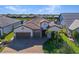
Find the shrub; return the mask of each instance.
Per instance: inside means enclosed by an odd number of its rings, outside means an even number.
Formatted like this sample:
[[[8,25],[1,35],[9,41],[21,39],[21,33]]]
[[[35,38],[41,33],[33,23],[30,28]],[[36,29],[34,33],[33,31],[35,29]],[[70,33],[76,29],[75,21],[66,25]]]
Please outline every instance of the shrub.
[[[61,48],[63,44],[63,41],[62,41],[60,36],[59,36],[58,32],[54,32],[53,30],[51,39],[47,41],[43,44],[43,48],[45,52],[51,53],[53,53],[51,52],[56,53],[57,49]]]
[[[72,32],[72,37],[77,41],[75,42],[79,43],[79,33],[75,30],[73,31]]]

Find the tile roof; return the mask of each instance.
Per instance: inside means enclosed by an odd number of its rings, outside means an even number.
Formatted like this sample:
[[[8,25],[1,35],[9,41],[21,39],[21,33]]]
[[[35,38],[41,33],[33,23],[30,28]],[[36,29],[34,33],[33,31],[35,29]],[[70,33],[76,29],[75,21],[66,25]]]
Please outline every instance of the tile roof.
[[[49,22],[49,21],[41,17],[35,17],[37,18],[33,18],[32,21],[33,23],[39,26],[40,26],[40,23],[46,21],[44,22]]]
[[[4,27],[14,23],[18,22],[19,20],[14,19],[6,17],[7,16],[0,16],[0,27]]]
[[[40,29],[40,23],[44,21],[49,22],[47,20],[42,18],[37,17],[35,18],[31,19],[33,20],[27,21],[23,24],[23,25],[30,28],[34,30],[36,29]]]
[[[40,27],[31,22],[26,22],[28,23],[23,24],[24,26],[34,30],[39,29],[40,29]]]
[[[78,28],[79,28],[79,20],[77,19],[70,25],[69,29],[72,30],[74,30]]]
[[[50,27],[56,25],[54,22],[55,21],[51,21],[49,24]]]

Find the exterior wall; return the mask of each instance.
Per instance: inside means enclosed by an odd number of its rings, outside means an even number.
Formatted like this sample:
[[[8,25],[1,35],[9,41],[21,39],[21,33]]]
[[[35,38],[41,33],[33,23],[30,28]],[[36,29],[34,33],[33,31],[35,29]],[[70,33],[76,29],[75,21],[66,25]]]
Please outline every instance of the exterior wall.
[[[33,31],[33,37],[36,38],[41,38],[42,36],[42,31],[40,30],[37,30]]]
[[[8,25],[10,26],[7,26],[3,28],[3,32],[7,34],[12,31],[13,27],[13,25]]]
[[[16,28],[20,26],[21,26],[21,22],[21,21],[14,24],[14,28]]]

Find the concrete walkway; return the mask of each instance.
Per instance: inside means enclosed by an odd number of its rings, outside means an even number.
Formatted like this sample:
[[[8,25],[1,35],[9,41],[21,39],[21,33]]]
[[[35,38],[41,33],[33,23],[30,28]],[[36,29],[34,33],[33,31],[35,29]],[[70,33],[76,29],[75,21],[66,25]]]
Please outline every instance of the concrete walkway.
[[[41,45],[39,46],[35,46],[28,48],[18,51],[15,50],[11,48],[7,47],[1,52],[4,53],[43,53],[42,46]]]

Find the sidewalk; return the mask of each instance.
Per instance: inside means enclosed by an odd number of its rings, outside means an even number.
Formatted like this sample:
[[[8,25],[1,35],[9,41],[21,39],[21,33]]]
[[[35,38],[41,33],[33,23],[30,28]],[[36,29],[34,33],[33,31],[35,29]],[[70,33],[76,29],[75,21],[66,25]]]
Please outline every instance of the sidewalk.
[[[28,48],[18,51],[15,50],[8,47],[7,47],[0,53],[43,53],[42,46],[40,45],[35,45],[35,46]]]

